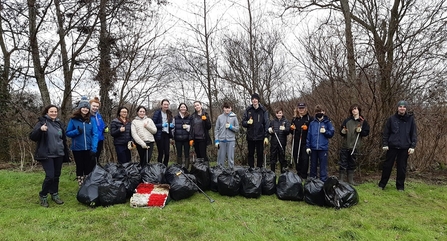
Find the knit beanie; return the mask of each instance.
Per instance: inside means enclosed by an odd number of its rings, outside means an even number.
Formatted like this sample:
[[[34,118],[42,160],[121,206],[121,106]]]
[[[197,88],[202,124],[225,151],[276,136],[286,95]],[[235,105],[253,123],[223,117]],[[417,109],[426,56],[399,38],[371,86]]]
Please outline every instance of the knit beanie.
[[[397,107],[402,106],[408,107],[406,106],[408,106],[408,102],[404,100],[400,100],[397,104]]]
[[[256,99],[259,101],[260,99],[259,95],[256,93],[254,93],[253,95],[252,93],[251,100]]]
[[[85,96],[83,96],[79,102],[78,107],[79,109],[83,108],[87,108],[90,109],[90,106],[88,98]]]

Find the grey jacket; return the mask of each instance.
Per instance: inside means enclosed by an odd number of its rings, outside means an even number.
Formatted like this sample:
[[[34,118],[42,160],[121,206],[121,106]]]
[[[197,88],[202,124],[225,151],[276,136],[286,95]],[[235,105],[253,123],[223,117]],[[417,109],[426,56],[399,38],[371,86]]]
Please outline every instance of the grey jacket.
[[[232,112],[231,111],[228,115],[224,113],[218,116],[215,127],[215,143],[217,142],[230,141],[235,141],[236,132],[240,131],[239,130],[239,122],[238,122],[236,114]],[[226,123],[230,123],[230,128],[226,128]]]

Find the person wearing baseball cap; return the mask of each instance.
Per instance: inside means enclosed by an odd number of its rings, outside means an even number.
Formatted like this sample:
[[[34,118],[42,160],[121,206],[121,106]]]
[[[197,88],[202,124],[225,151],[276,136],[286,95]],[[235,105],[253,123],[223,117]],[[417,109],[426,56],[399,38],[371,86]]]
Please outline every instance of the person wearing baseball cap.
[[[308,178],[309,164],[309,156],[306,152],[306,142],[308,131],[308,127],[310,122],[314,120],[313,116],[309,115],[307,105],[303,102],[299,102],[294,111],[294,115],[291,121],[290,134],[292,134],[293,142],[292,150],[293,154],[293,163],[295,163],[296,170],[298,175],[304,180]]]

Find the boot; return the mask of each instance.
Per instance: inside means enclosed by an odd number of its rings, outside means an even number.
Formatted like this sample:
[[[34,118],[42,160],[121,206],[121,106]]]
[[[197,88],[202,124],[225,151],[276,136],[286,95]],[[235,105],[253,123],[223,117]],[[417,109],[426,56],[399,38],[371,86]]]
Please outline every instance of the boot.
[[[338,180],[342,182],[345,182],[346,180],[346,170],[340,170],[339,172],[339,176]]]
[[[60,196],[59,198],[58,193],[55,193],[51,195],[51,199],[57,204],[62,205],[60,204],[64,204],[64,201],[60,199]]]
[[[48,200],[47,201],[47,196],[40,196],[39,194],[40,204],[41,206],[47,208],[49,207]]]
[[[353,179],[354,179],[354,170],[348,170],[348,180],[349,184],[354,185],[352,186],[357,186],[357,182],[356,184]]]
[[[81,187],[83,183],[83,177],[81,176],[77,176],[77,178],[78,186]]]
[[[190,171],[189,170],[189,167],[190,163],[188,162],[190,162],[189,158],[185,158],[185,166],[186,170]]]

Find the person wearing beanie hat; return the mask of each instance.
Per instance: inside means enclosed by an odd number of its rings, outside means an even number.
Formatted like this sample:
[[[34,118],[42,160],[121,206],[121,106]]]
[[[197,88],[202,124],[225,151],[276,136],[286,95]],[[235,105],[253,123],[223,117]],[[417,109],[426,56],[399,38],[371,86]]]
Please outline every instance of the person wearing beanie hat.
[[[395,161],[397,165],[396,188],[399,191],[404,191],[405,187],[404,183],[406,176],[407,162],[409,155],[413,154],[417,141],[417,127],[413,115],[409,115],[407,112],[407,108],[408,104],[407,101],[402,100],[397,103],[397,112],[389,118],[386,122],[383,133],[383,145],[382,149],[386,152],[386,158],[383,166],[381,179],[378,185],[382,190],[385,188],[391,175],[391,174]]]
[[[259,95],[255,93],[251,97],[252,104],[247,107],[244,113],[242,120],[242,126],[247,129],[246,139],[248,143],[248,163],[250,167],[254,168],[254,154],[256,149],[257,161],[257,167],[263,167],[263,159],[264,146],[268,145],[268,140],[269,132],[268,134],[269,122],[269,115],[267,110],[264,106],[259,103]]]
[[[95,121],[97,125],[98,133],[98,142],[96,155],[96,159],[99,163],[101,153],[103,148],[104,134],[108,132],[108,128],[105,124],[101,115],[99,111],[99,108],[101,104],[98,97],[95,97],[89,101],[90,107],[90,112],[91,116]]]
[[[81,186],[85,177],[92,171],[96,164],[96,156],[98,140],[98,131],[95,118],[91,118],[90,107],[89,101],[86,97],[82,97],[77,109],[75,109],[66,129],[66,136],[72,138],[71,148],[76,165],[76,173],[79,186]]]

